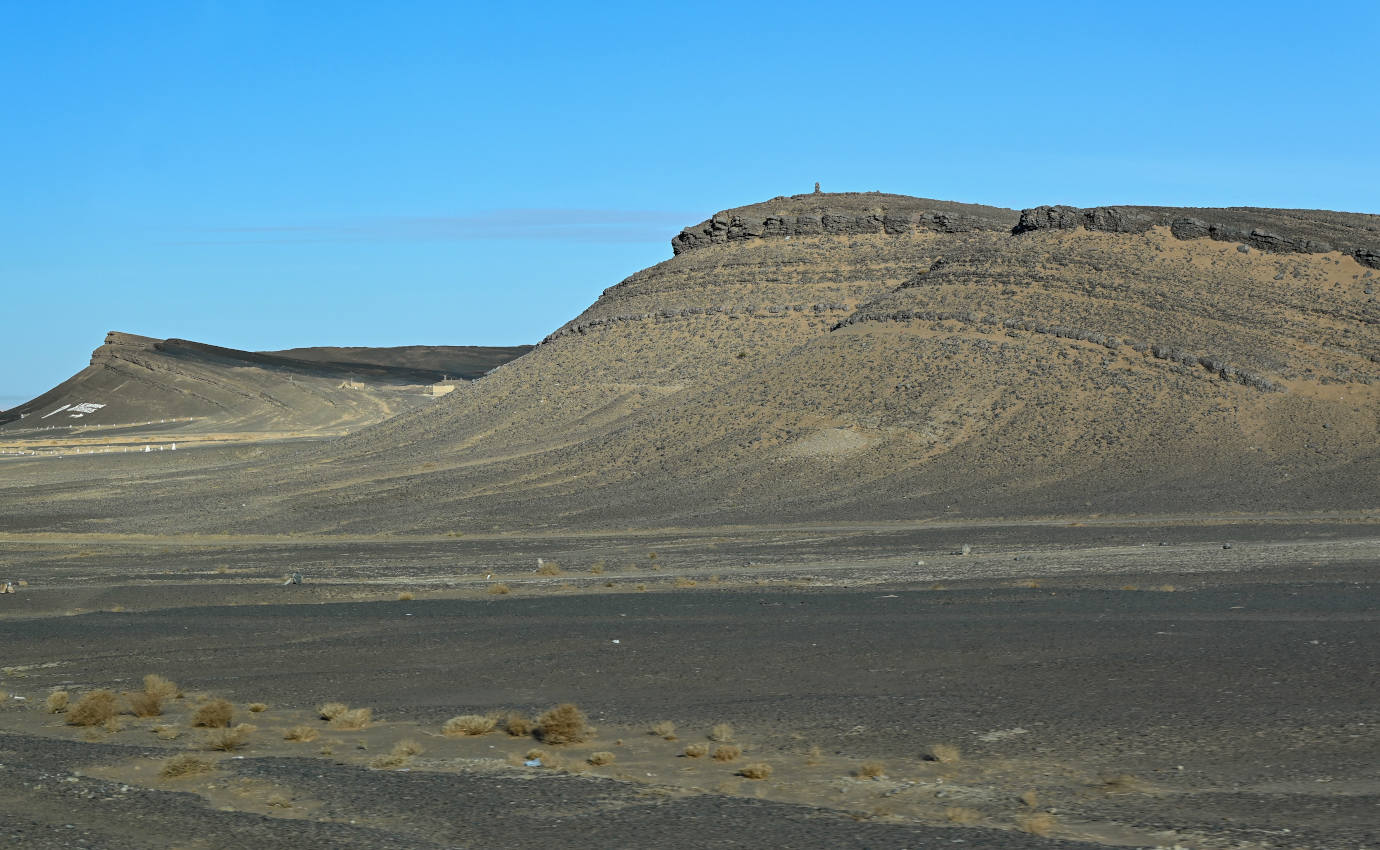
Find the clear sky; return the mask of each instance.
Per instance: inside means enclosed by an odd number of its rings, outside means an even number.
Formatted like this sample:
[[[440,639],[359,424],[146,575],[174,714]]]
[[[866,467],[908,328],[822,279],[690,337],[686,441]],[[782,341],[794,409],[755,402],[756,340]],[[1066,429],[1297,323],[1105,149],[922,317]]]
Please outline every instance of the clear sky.
[[[670,256],[669,238],[717,210],[808,190],[875,190],[1022,208],[1043,203],[1278,206],[1380,212],[1379,2],[957,3],[707,3],[219,2],[0,2],[0,408],[40,393],[80,369],[108,329],[253,349],[319,345],[514,344],[539,340],[628,274]]]

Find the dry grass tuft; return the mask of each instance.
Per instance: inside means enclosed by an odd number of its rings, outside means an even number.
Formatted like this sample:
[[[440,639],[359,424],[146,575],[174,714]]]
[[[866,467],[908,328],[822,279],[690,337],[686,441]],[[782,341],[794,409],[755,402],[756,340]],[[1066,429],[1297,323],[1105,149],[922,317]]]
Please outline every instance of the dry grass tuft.
[[[422,754],[424,750],[416,740],[412,739],[405,739],[396,743],[391,752],[409,757]]]
[[[163,713],[162,705],[163,699],[160,695],[146,692],[135,692],[126,694],[126,699],[133,715],[140,718],[147,718],[159,716]]]
[[[76,703],[67,708],[65,720],[66,725],[89,727],[100,726],[115,717],[117,698],[114,692],[107,689],[99,689],[83,694]]]
[[[953,823],[965,825],[971,825],[979,823],[982,819],[981,813],[975,809],[957,806],[946,808],[944,813],[947,820]]]
[[[549,710],[540,716],[537,721],[537,737],[544,742],[552,744],[577,743],[584,740],[589,732],[587,719],[583,712],[573,703],[563,703]]]
[[[805,764],[808,766],[816,766],[822,763],[823,755],[818,745],[812,745],[806,754],[806,759]]]
[[[524,737],[532,733],[533,726],[532,722],[526,713],[519,711],[510,711],[503,717],[503,726],[508,735],[512,737]]]
[[[734,730],[731,724],[725,723],[721,723],[713,726],[708,736],[711,741],[722,742],[727,742],[732,740],[734,735]]]
[[[143,689],[145,693],[159,697],[165,701],[182,697],[182,690],[172,681],[156,674],[147,674],[143,680]]]
[[[684,576],[680,576],[673,580],[673,585],[678,588],[688,588],[697,586],[697,582],[694,580]]]
[[[714,749],[712,759],[722,762],[734,761],[742,755],[742,748],[735,744],[721,744]]]
[[[488,716],[472,714],[453,717],[445,722],[442,727],[442,733],[448,737],[477,736],[486,734],[494,729],[496,724],[495,718]]]
[[[397,601],[411,601],[415,599],[414,593],[405,591],[401,592],[397,595]]]
[[[174,740],[181,736],[181,730],[174,726],[167,724],[152,726],[150,731],[157,735],[160,740]]]
[[[347,710],[335,716],[331,721],[332,728],[349,731],[355,731],[367,728],[372,723],[372,708],[356,708]]]
[[[112,716],[103,723],[102,728],[108,733],[113,734],[123,730],[124,726],[118,716]]]
[[[599,751],[591,754],[587,760],[590,765],[601,766],[611,764],[615,761],[616,757],[614,753],[606,751]]]
[[[192,723],[193,727],[222,728],[228,728],[233,720],[234,706],[226,699],[213,699],[198,706],[193,716]]]
[[[1037,807],[1039,803],[1039,796],[1037,790],[1031,789],[1020,795],[1019,800],[1028,807],[1033,808]]]
[[[684,747],[683,755],[690,758],[701,758],[708,754],[709,750],[708,746],[703,744],[691,744]]]
[[[268,806],[276,808],[292,808],[292,799],[288,796],[280,793],[276,793],[268,796],[265,801]]]
[[[260,713],[266,711],[268,707],[266,703],[259,702],[250,703],[247,707],[250,712],[255,713]]]
[[[487,593],[491,595],[507,595],[511,593],[511,588],[507,585],[503,583],[496,583],[488,587]]]
[[[955,763],[959,761],[961,757],[960,751],[955,746],[943,744],[936,744],[929,747],[925,755],[927,760],[933,761],[945,764]]]
[[[537,748],[531,748],[524,755],[525,760],[529,760],[545,759],[548,755],[545,751]]]
[[[165,761],[160,770],[160,776],[167,778],[176,778],[207,773],[215,769],[215,763],[206,759],[193,755],[184,753],[173,757]]]
[[[392,769],[400,767],[404,765],[409,761],[408,757],[393,753],[381,755],[376,757],[370,761],[370,767],[374,769]]]
[[[769,764],[763,763],[753,763],[744,766],[737,771],[736,775],[755,780],[766,780],[771,776],[773,769]]]
[[[635,590],[639,592],[647,592],[647,585],[644,583],[637,583],[635,586]]]
[[[677,737],[675,733],[676,727],[673,721],[663,721],[655,724],[650,728],[649,733],[663,738],[668,741],[674,741]]]
[[[589,572],[594,575],[602,575],[605,571],[605,561],[597,561],[590,567]]]
[[[208,749],[228,752],[240,749],[247,745],[251,734],[257,730],[254,726],[247,724],[240,724],[232,728],[210,728],[203,736],[203,745]]]
[[[563,571],[559,563],[555,561],[543,561],[536,571],[537,575],[548,576],[555,576],[562,575]]]
[[[1041,837],[1046,837],[1053,833],[1057,825],[1057,819],[1051,814],[1047,812],[1039,812],[1021,819],[1017,824],[1022,831]]]
[[[291,728],[285,731],[284,736],[284,741],[304,742],[310,742],[316,740],[319,735],[318,731],[312,727],[304,725],[299,725]]]
[[[870,779],[883,778],[886,774],[886,768],[882,761],[865,761],[855,770],[854,775],[859,778]]]
[[[349,710],[346,704],[338,702],[330,702],[319,707],[318,712],[320,719],[328,721],[334,720],[338,716]]]
[[[46,713],[55,714],[63,712],[68,706],[70,698],[69,692],[64,690],[59,690],[50,693],[46,699],[45,704]]]

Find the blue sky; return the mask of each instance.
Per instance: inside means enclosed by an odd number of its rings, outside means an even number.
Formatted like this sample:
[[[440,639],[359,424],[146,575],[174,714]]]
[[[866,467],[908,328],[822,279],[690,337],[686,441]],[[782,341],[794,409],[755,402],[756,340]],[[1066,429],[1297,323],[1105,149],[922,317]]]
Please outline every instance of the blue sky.
[[[0,317],[0,407],[42,392],[79,369],[108,329],[254,349],[317,345],[512,344],[537,341],[630,273],[670,256],[669,237],[716,210],[807,190],[875,190],[1017,207],[1047,203],[1281,206],[1380,212],[1380,120],[1375,105],[1380,3],[1086,3],[523,4],[290,2],[81,3],[0,1]]]

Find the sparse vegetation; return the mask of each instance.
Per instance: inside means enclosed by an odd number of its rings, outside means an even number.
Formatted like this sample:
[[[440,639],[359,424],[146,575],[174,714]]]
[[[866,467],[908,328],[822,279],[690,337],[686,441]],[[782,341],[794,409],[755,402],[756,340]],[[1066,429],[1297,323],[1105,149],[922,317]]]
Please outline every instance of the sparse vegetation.
[[[330,723],[333,728],[348,731],[358,731],[366,728],[372,723],[372,708],[353,708],[340,713],[331,719]]]
[[[488,587],[487,593],[491,595],[507,595],[511,593],[511,589],[507,584],[501,583],[496,583]]]
[[[45,700],[45,709],[47,713],[54,714],[63,712],[68,706],[70,698],[69,692],[65,690],[58,690],[50,693]]]
[[[395,744],[392,751],[409,757],[422,754],[424,751],[420,744],[413,739],[403,739]]]
[[[1130,774],[1116,774],[1099,777],[1096,788],[1106,794],[1122,794],[1139,793],[1145,791],[1145,785],[1141,780]]]
[[[708,746],[704,744],[690,744],[685,747],[683,752],[684,756],[691,758],[701,758],[708,754],[709,750]]]
[[[926,759],[932,761],[944,764],[954,763],[959,761],[961,757],[960,751],[955,746],[943,744],[936,744],[929,747],[925,755]]]
[[[1022,803],[1028,807],[1033,808],[1037,807],[1039,802],[1039,796],[1037,790],[1031,789],[1021,794],[1019,798]]]
[[[208,749],[228,752],[240,749],[246,746],[252,733],[256,731],[256,727],[249,724],[240,724],[233,727],[215,728],[208,729],[203,736],[204,746]]]
[[[304,725],[297,725],[285,731],[284,736],[284,741],[303,742],[310,742],[316,740],[319,734],[315,728]]]
[[[215,763],[201,757],[185,753],[172,757],[164,762],[159,772],[163,778],[177,778],[208,773],[215,769]]]
[[[806,754],[806,759],[805,764],[808,766],[818,766],[822,761],[823,755],[818,745],[811,745]]]
[[[682,588],[697,587],[697,583],[695,580],[682,576],[678,576],[673,583],[675,587]]]
[[[742,748],[736,744],[721,744],[714,749],[712,758],[716,761],[726,762],[735,760],[741,756],[742,752]]]
[[[250,703],[247,707],[250,712],[255,713],[261,713],[267,710],[267,704],[260,702],[256,702],[254,703]]]
[[[537,721],[537,735],[543,742],[553,744],[576,743],[584,740],[589,732],[587,719],[583,712],[573,703],[563,703],[549,710],[540,716]]]
[[[1043,837],[1051,835],[1057,826],[1057,820],[1053,815],[1047,812],[1038,812],[1023,818],[1018,822],[1019,828],[1024,832]]]
[[[179,698],[183,695],[181,689],[172,681],[156,674],[148,674],[143,679],[144,693],[156,696],[165,701]]]
[[[93,727],[103,725],[115,717],[117,698],[114,692],[107,689],[97,689],[83,694],[76,702],[66,709],[65,723],[72,726]]]
[[[496,717],[470,714],[452,717],[443,724],[442,733],[449,737],[477,736],[486,734],[494,729],[496,724]]]
[[[126,699],[133,715],[140,718],[147,718],[159,716],[163,713],[162,704],[163,700],[159,695],[146,692],[134,692],[126,694]]]
[[[614,753],[606,751],[599,751],[590,754],[587,760],[589,764],[596,766],[601,766],[611,764],[615,761],[616,757]]]
[[[397,601],[412,601],[416,598],[412,592],[403,591],[405,592],[400,592],[397,596]]]
[[[945,816],[947,820],[953,823],[965,825],[971,825],[979,823],[983,818],[980,812],[972,808],[957,806],[945,808]]]
[[[234,706],[226,699],[212,699],[198,706],[192,718],[192,725],[196,727],[219,728],[228,728],[233,720]]]
[[[535,572],[539,575],[546,576],[558,576],[564,573],[559,563],[555,561],[542,561]]]
[[[676,740],[676,727],[674,723],[670,721],[662,721],[653,725],[649,731],[650,734],[660,737],[668,741],[672,741]]]
[[[758,762],[745,765],[735,774],[749,779],[756,780],[766,780],[771,776],[773,769],[770,764]]]
[[[508,735],[514,737],[524,737],[532,733],[533,725],[526,713],[518,711],[510,711],[503,717],[503,726]]]
[[[330,702],[319,707],[318,712],[320,719],[327,721],[333,720],[338,716],[348,710],[348,704],[337,702]]]
[[[864,762],[855,770],[855,777],[867,779],[875,779],[884,777],[886,772],[885,763],[873,760]]]
[[[727,723],[721,723],[712,727],[708,736],[710,741],[721,742],[727,742],[732,740],[734,735],[734,730],[731,724]]]

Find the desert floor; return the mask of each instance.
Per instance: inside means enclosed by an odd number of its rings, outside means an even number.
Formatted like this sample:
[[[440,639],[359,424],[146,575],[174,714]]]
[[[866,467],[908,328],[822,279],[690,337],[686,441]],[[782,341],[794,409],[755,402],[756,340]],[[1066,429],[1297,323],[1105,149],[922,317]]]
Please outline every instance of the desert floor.
[[[45,847],[994,847],[1362,848],[1380,846],[1379,522],[1373,518],[1234,517],[1215,520],[896,524],[427,538],[255,538],[8,535],[0,538],[0,578],[25,582],[0,602],[0,846]],[[108,726],[74,727],[44,707],[52,691],[137,690],[149,672],[174,680],[184,691],[152,719],[123,714]],[[441,724],[457,714],[539,713],[562,701],[579,704],[597,730],[584,743],[553,745],[505,732],[447,738]],[[233,702],[236,722],[254,726],[241,750],[212,751],[190,716],[211,695]],[[372,709],[372,724],[354,731],[321,719],[317,707],[332,701]],[[182,753],[207,761],[204,772],[165,779],[161,767]],[[316,733],[312,741],[283,740],[298,725]],[[758,763],[772,767],[766,780],[739,775]],[[742,754],[715,761],[713,749],[733,743]]]

